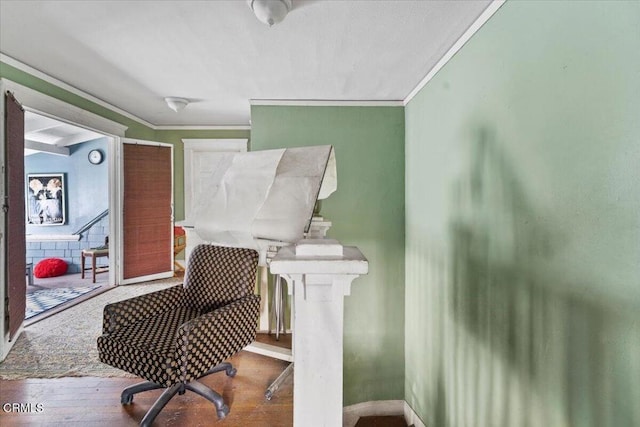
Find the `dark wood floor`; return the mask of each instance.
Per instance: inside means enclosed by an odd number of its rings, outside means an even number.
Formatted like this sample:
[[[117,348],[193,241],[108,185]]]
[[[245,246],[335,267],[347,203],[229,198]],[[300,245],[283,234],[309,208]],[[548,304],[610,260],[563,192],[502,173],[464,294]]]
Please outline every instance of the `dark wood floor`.
[[[366,417],[361,417],[356,423],[355,427],[407,427],[407,424],[403,416],[368,416]]]
[[[123,378],[68,377],[52,379],[0,380],[0,401],[4,407],[0,411],[0,426],[108,426],[113,427],[138,425],[146,412],[160,394],[161,390],[150,391],[136,395],[132,405],[120,405],[120,394],[123,388],[140,381],[139,379]],[[155,426],[206,426],[219,424],[225,426],[263,426],[268,427],[291,426],[293,421],[293,378],[288,378],[269,402],[264,397],[265,388],[288,366],[286,362],[247,352],[242,352],[230,360],[238,370],[236,378],[229,378],[223,373],[217,373],[203,379],[203,383],[222,394],[230,409],[229,415],[222,421],[217,420],[215,407],[202,397],[190,392],[174,397],[156,419]],[[23,413],[4,410],[7,403],[31,404],[33,412]]]
[[[135,395],[133,404],[125,406],[120,404],[120,392],[128,386],[137,383],[141,379],[131,378],[66,377],[54,379],[0,380],[0,426],[67,426],[88,427],[97,426],[120,427],[138,425],[147,411],[161,394],[161,389]],[[174,397],[156,419],[154,426],[203,426],[218,425],[228,427],[288,427],[293,425],[293,376],[288,377],[269,402],[264,397],[265,390],[280,374],[288,366],[286,362],[244,351],[229,360],[239,370],[235,378],[229,378],[223,373],[216,373],[200,381],[220,393],[230,408],[230,414],[222,421],[217,420],[215,407],[202,397],[190,392]],[[365,417],[358,421],[357,427],[394,427],[406,426],[402,417]],[[292,336],[284,335],[276,342],[272,335],[258,334],[258,341],[290,348]],[[8,405],[19,403],[26,412],[15,411]]]
[[[150,391],[135,395],[133,404],[124,406],[120,404],[120,393],[126,387],[142,380],[134,378],[67,377],[50,379],[0,380],[0,426],[74,426],[83,427],[100,426],[117,427],[138,425],[147,411],[161,394],[161,390]],[[174,397],[158,416],[154,424],[158,426],[203,426],[218,425],[228,427],[288,427],[293,425],[293,376],[288,377],[269,402],[264,397],[265,390],[280,374],[288,366],[287,362],[243,351],[229,360],[239,370],[235,378],[229,378],[223,373],[216,373],[200,381],[220,393],[231,410],[229,414],[223,421],[218,421],[214,405],[200,396],[190,392]],[[367,417],[359,421],[358,426],[401,426],[398,420],[391,420],[385,417]],[[258,334],[258,341],[291,348],[291,335],[282,335],[277,342],[272,335]]]

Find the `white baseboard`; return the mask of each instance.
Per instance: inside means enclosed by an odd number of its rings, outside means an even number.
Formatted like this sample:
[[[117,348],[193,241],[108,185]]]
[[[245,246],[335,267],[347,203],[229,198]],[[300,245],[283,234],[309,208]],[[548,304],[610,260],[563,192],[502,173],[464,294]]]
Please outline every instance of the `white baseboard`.
[[[427,427],[409,405],[403,400],[386,400],[384,401],[372,401],[364,402],[348,406],[343,408],[343,427],[354,427],[361,416],[394,416],[403,415],[408,425],[416,427]]]
[[[293,362],[293,357],[291,349],[284,348],[269,344],[262,343],[254,341],[254,342],[245,347],[244,350],[258,354],[285,361],[289,362]]]
[[[374,401],[364,402],[348,406],[343,408],[343,427],[354,427],[360,417],[367,416],[404,415],[405,400],[386,400],[384,401]]]
[[[405,420],[408,426],[421,427],[427,427],[418,416],[408,404],[406,401],[403,401],[404,405],[404,414]]]

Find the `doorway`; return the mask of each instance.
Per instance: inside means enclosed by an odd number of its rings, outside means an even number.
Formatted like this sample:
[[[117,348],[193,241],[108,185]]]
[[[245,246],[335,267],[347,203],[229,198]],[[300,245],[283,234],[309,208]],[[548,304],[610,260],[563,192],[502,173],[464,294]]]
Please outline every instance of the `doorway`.
[[[109,201],[107,210],[111,213],[103,228],[108,230],[109,242],[108,273],[108,287],[125,283],[122,265],[127,263],[123,253],[124,237],[124,225],[127,219],[125,193],[127,186],[125,181],[123,144],[135,144],[159,147],[170,147],[170,153],[165,164],[157,168],[171,172],[171,185],[173,181],[173,145],[149,141],[125,139],[124,134],[128,127],[96,114],[3,78],[0,81],[0,92],[9,94],[18,101],[17,110],[30,112],[87,130],[96,132],[106,138],[106,148],[103,162],[108,172],[108,188],[88,188],[78,197],[90,197],[96,192],[106,193]],[[12,251],[7,242],[11,241],[6,221],[0,221],[0,272],[0,299],[7,304],[0,305],[0,330],[5,331],[0,342],[0,361],[4,359],[15,343],[24,326],[24,303],[28,276],[25,276],[25,246]],[[19,164],[20,174],[8,179],[3,173],[3,183],[9,183],[16,201],[8,211],[21,214],[19,239],[12,239],[24,243],[25,214],[26,209],[24,175],[22,170],[24,143],[22,121],[24,117],[20,114],[20,126],[19,137],[14,144],[6,144],[5,131],[17,126],[9,126],[4,114],[4,104],[0,104],[0,135],[0,161],[5,164],[4,148],[9,147],[18,154],[13,164]],[[166,249],[171,262],[155,273],[149,272],[145,275],[128,277],[126,283],[133,283],[173,276],[173,240],[170,235],[173,224],[173,186],[163,186],[171,195],[171,205],[167,205],[162,211],[167,213],[167,237]],[[21,266],[8,261],[10,257],[22,259]],[[2,185],[3,197],[8,194]],[[89,161],[88,153],[85,161]]]
[[[5,107],[5,103],[0,103],[0,137],[0,159],[4,166],[20,166],[18,167],[7,167],[2,176],[2,197],[12,196],[11,205],[3,204],[4,219],[14,216],[23,218],[10,228],[7,221],[0,221],[0,272],[0,300],[5,301],[0,307],[0,330],[4,331],[0,345],[0,360],[4,360],[24,328],[26,286],[28,278],[25,271],[26,250],[25,245],[25,216],[26,207],[25,194],[26,190],[24,168],[24,110],[28,111],[66,123],[70,123],[108,136],[107,158],[110,189],[117,189],[117,163],[114,158],[119,138],[124,136],[127,127],[115,122],[9,80],[1,78],[0,88],[6,99],[16,99],[16,113],[9,118],[6,114],[9,107]],[[109,257],[109,285],[114,285],[118,272],[118,266],[116,257]],[[119,210],[119,200],[114,191],[108,191],[111,212]],[[118,226],[113,214],[109,220],[109,235],[114,235]],[[19,174],[8,176],[7,170],[18,170]],[[5,150],[16,155],[15,158],[4,156]],[[21,242],[21,247],[17,247],[11,242]],[[19,228],[16,238],[10,238]],[[10,129],[17,131],[9,134]]]
[[[110,136],[30,111],[24,113],[24,167],[27,183],[25,192],[26,206],[26,271],[27,275],[25,325],[34,323],[108,289],[110,282],[108,260],[109,211],[110,192],[108,162]],[[100,254],[94,268],[88,251]]]

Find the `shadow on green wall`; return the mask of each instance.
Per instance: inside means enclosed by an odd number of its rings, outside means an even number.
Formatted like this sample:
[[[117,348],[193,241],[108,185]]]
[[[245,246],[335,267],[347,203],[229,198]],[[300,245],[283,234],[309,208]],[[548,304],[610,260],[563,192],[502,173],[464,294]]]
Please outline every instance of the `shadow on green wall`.
[[[455,183],[453,206],[449,232],[451,253],[442,268],[450,269],[446,286],[441,291],[446,302],[443,315],[451,319],[450,329],[442,329],[441,344],[444,348],[434,397],[435,421],[437,426],[460,425],[460,414],[468,413],[486,417],[477,425],[516,426],[631,426],[637,417],[638,396],[633,394],[635,385],[640,378],[640,318],[638,311],[616,306],[611,301],[586,298],[577,291],[581,284],[572,282],[570,271],[564,276],[545,269],[545,264],[563,244],[563,232],[538,219],[546,217],[535,210],[518,178],[517,165],[510,164],[490,130],[480,129],[469,149],[469,162]],[[448,413],[452,406],[466,410]],[[446,372],[454,372],[454,378],[446,377]]]

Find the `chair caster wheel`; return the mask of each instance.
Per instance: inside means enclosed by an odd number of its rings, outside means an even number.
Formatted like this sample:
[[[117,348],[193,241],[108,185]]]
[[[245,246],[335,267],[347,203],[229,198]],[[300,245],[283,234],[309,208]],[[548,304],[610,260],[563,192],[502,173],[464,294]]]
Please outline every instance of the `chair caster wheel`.
[[[237,369],[235,368],[231,368],[226,370],[226,375],[229,377],[235,377],[237,373]]]
[[[224,405],[219,409],[217,411],[217,415],[219,420],[221,420],[225,418],[228,414],[229,412],[229,408],[226,404],[222,404]]]
[[[133,394],[128,394],[122,393],[121,398],[121,404],[126,405],[128,405],[132,403],[133,399]]]

